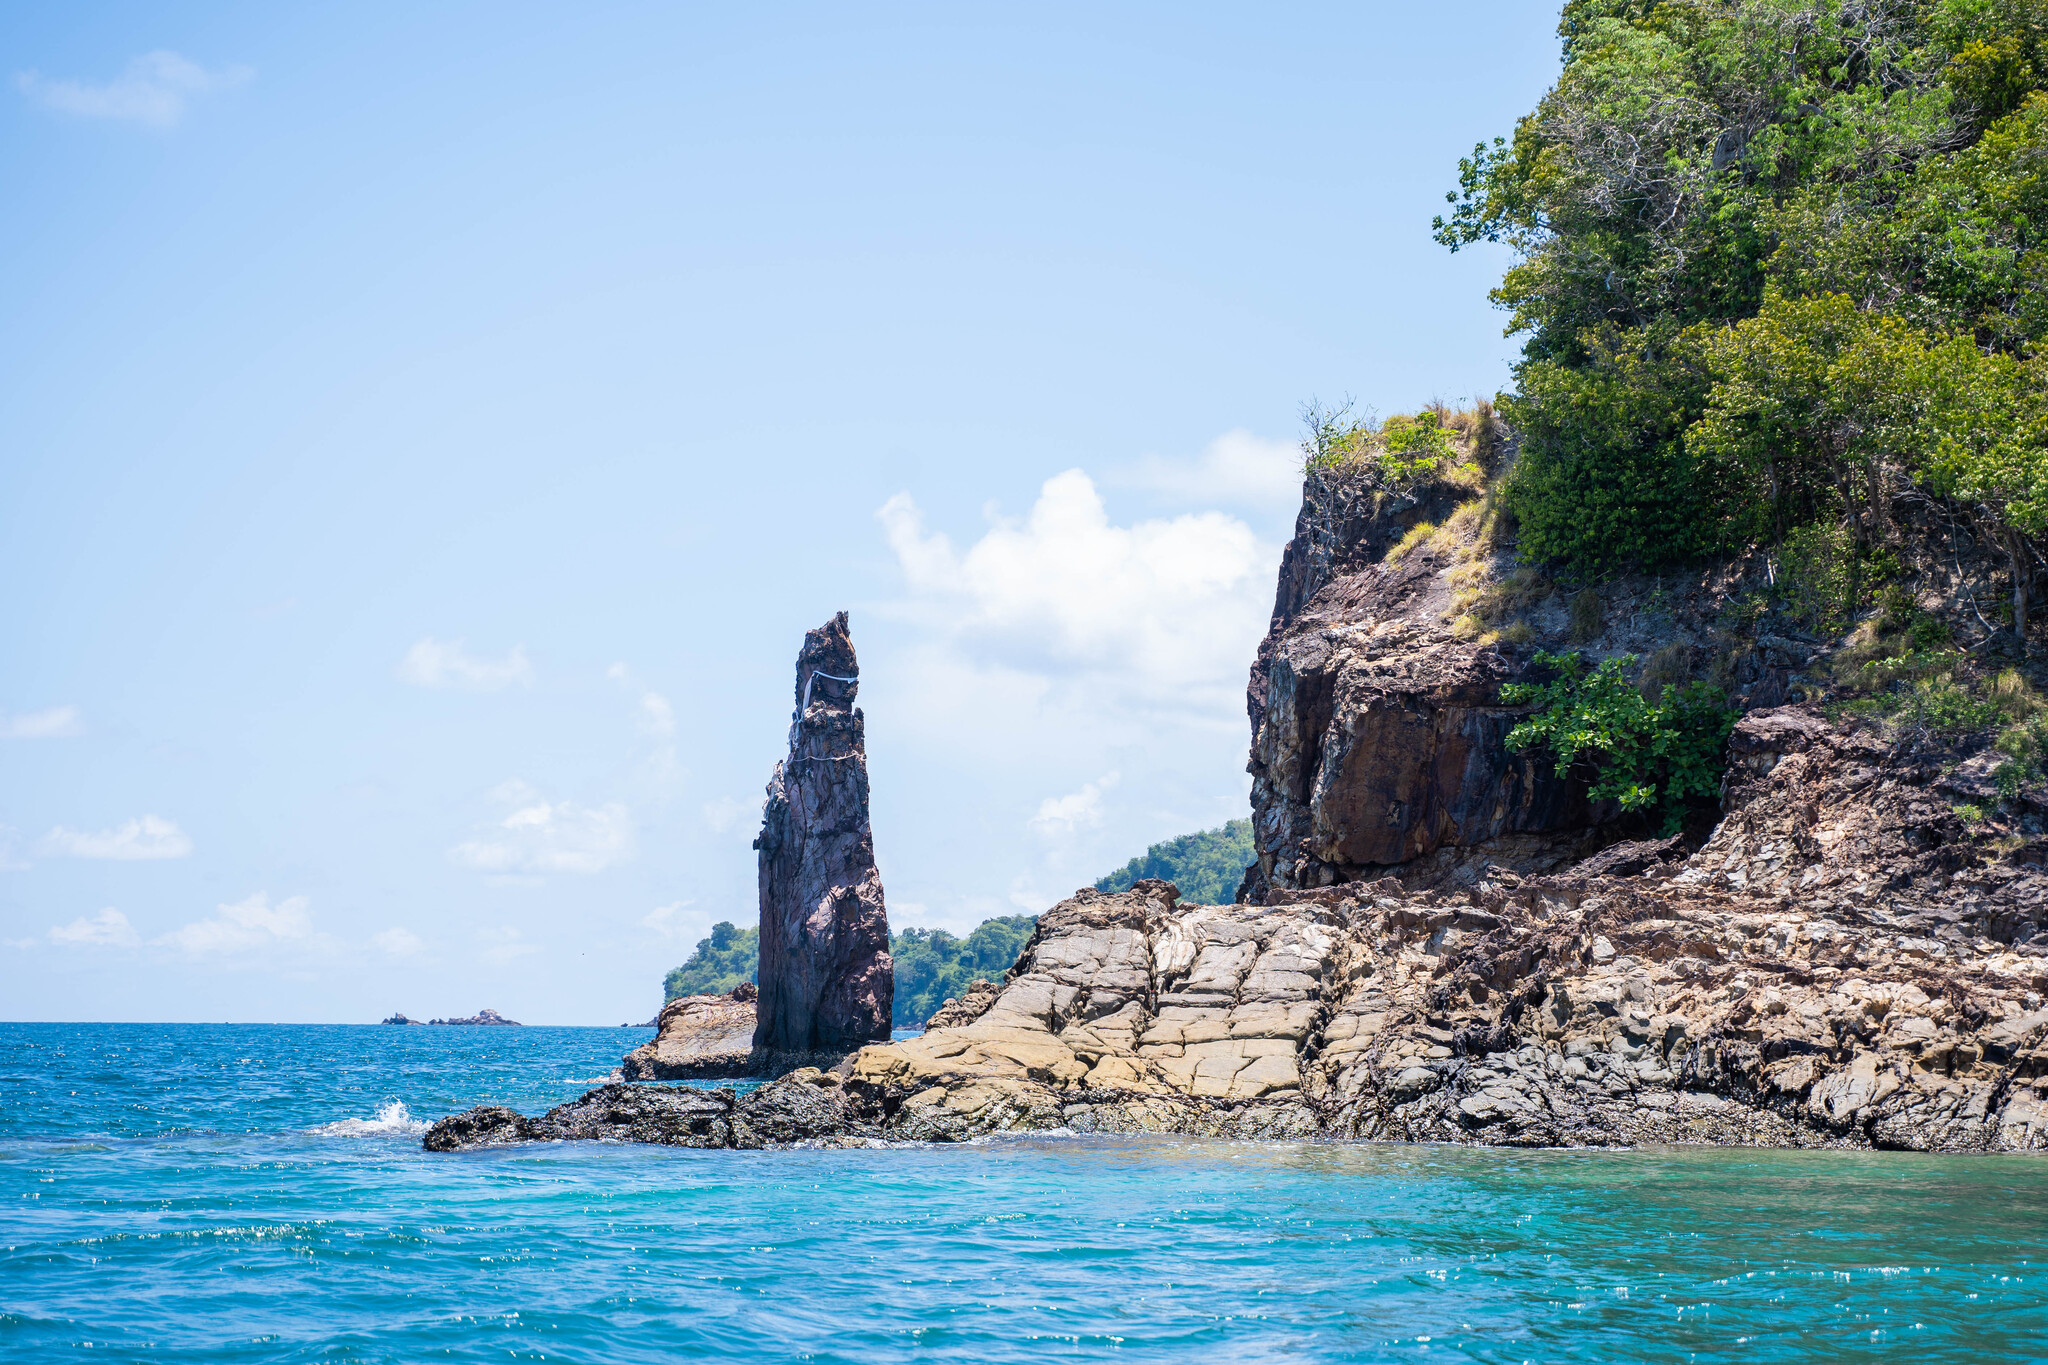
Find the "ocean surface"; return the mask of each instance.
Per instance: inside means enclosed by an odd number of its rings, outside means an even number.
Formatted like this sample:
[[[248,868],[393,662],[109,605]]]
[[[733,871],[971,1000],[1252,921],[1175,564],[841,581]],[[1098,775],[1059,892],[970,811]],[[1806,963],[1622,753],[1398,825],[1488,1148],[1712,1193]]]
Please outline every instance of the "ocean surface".
[[[576,1143],[437,1157],[419,1148],[424,1121],[485,1101],[537,1112],[599,1082],[647,1029],[0,1024],[0,1361],[1011,1361],[1742,1360],[2048,1360],[2048,1159],[1665,1149],[1613,1152],[1031,1137],[954,1146],[735,1154]]]

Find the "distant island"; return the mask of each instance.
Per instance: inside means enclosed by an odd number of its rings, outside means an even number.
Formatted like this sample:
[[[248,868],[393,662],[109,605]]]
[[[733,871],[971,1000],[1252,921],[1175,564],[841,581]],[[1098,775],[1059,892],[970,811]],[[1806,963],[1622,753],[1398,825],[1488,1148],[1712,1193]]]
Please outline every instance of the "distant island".
[[[493,1009],[485,1008],[472,1017],[462,1018],[440,1018],[424,1021],[410,1018],[400,1011],[381,1021],[384,1025],[417,1026],[521,1026],[519,1021],[507,1019]]]

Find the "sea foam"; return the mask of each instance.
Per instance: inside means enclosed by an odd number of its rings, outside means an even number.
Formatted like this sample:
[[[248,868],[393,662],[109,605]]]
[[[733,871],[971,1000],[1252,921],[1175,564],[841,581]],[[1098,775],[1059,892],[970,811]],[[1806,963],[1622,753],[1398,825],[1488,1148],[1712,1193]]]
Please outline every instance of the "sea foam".
[[[392,1100],[380,1107],[371,1119],[350,1118],[315,1126],[307,1131],[317,1135],[345,1137],[384,1136],[408,1136],[421,1134],[430,1126],[426,1121],[414,1119],[404,1101]]]

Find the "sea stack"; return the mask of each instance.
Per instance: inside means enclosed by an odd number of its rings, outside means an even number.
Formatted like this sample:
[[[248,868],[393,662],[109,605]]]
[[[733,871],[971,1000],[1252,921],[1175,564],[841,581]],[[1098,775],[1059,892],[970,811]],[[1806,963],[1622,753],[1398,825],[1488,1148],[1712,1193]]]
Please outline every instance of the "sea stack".
[[[889,1038],[893,1003],[893,968],[883,890],[874,860],[862,712],[854,705],[859,670],[844,611],[807,634],[797,662],[788,758],[776,764],[767,789],[761,833],[756,840],[760,912],[758,1013],[753,1044],[758,1061],[846,1053]]]

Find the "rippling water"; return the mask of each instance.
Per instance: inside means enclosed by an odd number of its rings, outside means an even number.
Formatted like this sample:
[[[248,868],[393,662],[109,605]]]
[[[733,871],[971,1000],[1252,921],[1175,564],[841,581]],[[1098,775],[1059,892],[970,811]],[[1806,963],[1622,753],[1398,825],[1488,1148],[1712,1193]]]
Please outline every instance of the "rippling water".
[[[582,1092],[646,1030],[0,1024],[0,1360],[544,1360],[1034,1360],[1109,1356],[1150,1361],[2048,1359],[2048,1163],[2040,1159],[1718,1151],[1512,1152],[1420,1147],[1015,1138],[967,1147],[731,1154],[574,1143],[435,1158],[417,1146],[422,1121],[485,1100],[535,1111]]]

